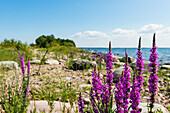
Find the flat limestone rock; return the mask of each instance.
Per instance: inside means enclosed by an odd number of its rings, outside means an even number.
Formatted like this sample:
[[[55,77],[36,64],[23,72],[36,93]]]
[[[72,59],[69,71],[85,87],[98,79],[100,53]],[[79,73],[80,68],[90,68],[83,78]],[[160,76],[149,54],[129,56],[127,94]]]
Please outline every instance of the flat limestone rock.
[[[49,60],[45,61],[46,64],[51,64],[49,65],[55,64],[59,64],[59,61],[57,60],[51,59],[47,59]]]
[[[36,106],[36,113],[42,113],[42,112],[46,113],[50,113],[50,106],[49,106],[47,101],[30,101],[30,104],[27,108],[27,113],[33,113],[33,111],[35,108]],[[62,103],[64,102],[54,101],[54,108],[52,112],[53,113],[62,113],[64,105],[65,107],[66,112],[65,110],[66,113],[67,111],[67,109],[69,109],[69,113],[74,113],[73,107],[72,109],[69,103],[64,103],[66,104]],[[76,110],[75,107],[74,109]]]
[[[158,109],[163,111],[163,113],[169,113],[169,111],[163,106],[159,104],[154,104],[153,112],[154,111]],[[148,103],[140,103],[139,107],[142,108],[142,113],[148,113],[147,104]]]
[[[114,78],[113,77],[113,82],[116,83],[119,81],[119,78],[122,74],[124,70],[124,67],[122,66],[120,67],[113,72]]]
[[[8,67],[10,69],[18,69],[18,63],[14,61],[0,61],[0,67],[5,66],[3,67]]]
[[[162,105],[155,103],[154,106],[153,110],[151,111],[160,110],[164,113],[169,113],[169,111]],[[148,113],[148,111],[147,102],[143,102],[139,104],[139,108],[142,108],[142,112],[140,113]],[[113,108],[115,109],[116,108],[115,104]],[[130,110],[131,110],[131,109],[130,108]]]
[[[36,112],[39,113],[43,112],[48,113],[49,113],[50,109],[50,106],[49,106],[47,101],[30,101],[30,105],[26,108],[28,109],[27,112],[28,113],[33,113],[33,109],[35,108],[36,105]],[[69,108],[69,113],[76,113],[73,111],[75,110],[76,110],[75,104],[74,106],[74,110],[71,107],[69,103],[65,103],[65,106],[64,103],[63,102],[55,101],[54,102],[54,108],[52,112],[53,113],[62,113],[62,112],[64,105],[68,110]],[[163,106],[159,104],[154,104],[153,112],[154,111],[158,109],[160,110],[160,108],[162,112],[163,110],[163,113],[169,113],[169,111]],[[139,108],[142,108],[142,112],[140,113],[148,113],[147,105],[146,101],[145,103],[140,103]],[[113,106],[114,110],[116,107],[114,104]],[[66,110],[65,112],[67,112]]]
[[[126,65],[125,64],[124,62],[114,62],[114,64],[122,66]]]
[[[80,88],[85,87],[91,87],[91,84],[83,84],[79,85]]]
[[[162,65],[161,68],[166,69],[170,69],[170,65]]]
[[[65,77],[61,79],[69,81],[73,78],[70,77]]]
[[[27,108],[27,113],[33,113],[33,109],[34,109],[36,105],[36,112],[39,113],[43,112],[48,113],[49,113],[50,110],[50,106],[49,106],[47,101],[30,101],[30,104]],[[54,101],[54,108],[52,112],[53,113],[62,113],[63,107],[64,107],[64,103],[63,102],[55,101]],[[154,111],[158,109],[160,110],[160,108],[162,112],[163,110],[163,113],[169,113],[169,111],[163,106],[159,104],[154,104],[153,112]],[[148,113],[147,104],[145,101],[144,103],[140,103],[139,108],[142,108],[142,112],[140,113]],[[74,108],[74,109],[73,111],[73,107],[72,109],[69,103],[65,103],[65,107],[71,111],[68,113],[75,113],[74,111],[75,109],[76,110],[75,104],[74,106],[73,104]],[[113,106],[113,109],[117,108],[116,107],[115,103]],[[67,112],[66,110],[65,112]]]

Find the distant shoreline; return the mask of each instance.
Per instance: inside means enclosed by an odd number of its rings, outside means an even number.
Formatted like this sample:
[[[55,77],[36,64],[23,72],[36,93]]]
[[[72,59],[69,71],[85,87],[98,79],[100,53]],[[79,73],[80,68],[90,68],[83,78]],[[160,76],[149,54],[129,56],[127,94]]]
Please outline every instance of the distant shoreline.
[[[90,48],[88,49],[92,48],[92,49],[96,48],[103,49],[107,49],[109,47],[77,47],[82,49],[86,49]],[[137,49],[137,47],[112,47],[112,49],[117,49],[118,48],[122,49],[127,48]],[[170,47],[159,47],[157,48],[164,49],[170,49]],[[142,48],[146,49],[144,48],[148,49],[151,47],[142,47]]]
[[[158,57],[159,62],[166,63],[170,63],[170,48],[159,48],[157,49]],[[107,54],[109,50],[108,48],[98,48],[94,47],[96,48],[90,47],[83,47],[80,49],[84,49],[89,51],[90,52],[94,52],[98,53],[101,52],[103,54]],[[112,48],[112,51],[115,56],[123,57],[125,56],[124,52],[125,54],[125,48]],[[143,57],[143,58],[145,61],[149,61],[150,55],[150,49],[152,48],[140,48],[142,49]],[[129,56],[135,58],[137,58],[136,53],[138,48],[126,48],[126,50]]]

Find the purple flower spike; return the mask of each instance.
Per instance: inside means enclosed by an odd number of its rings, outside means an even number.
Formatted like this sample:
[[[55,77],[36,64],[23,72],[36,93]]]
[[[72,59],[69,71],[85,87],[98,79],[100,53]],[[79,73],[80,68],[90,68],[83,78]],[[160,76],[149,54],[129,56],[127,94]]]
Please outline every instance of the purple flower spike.
[[[151,50],[150,49],[151,53],[149,61],[152,63],[149,64],[150,70],[149,69],[150,75],[148,82],[149,80],[149,93],[151,93],[150,102],[151,102],[150,105],[150,112],[148,113],[153,113],[152,110],[153,106],[154,106],[156,91],[158,89],[157,84],[158,86],[158,79],[157,72],[159,64],[158,63],[158,55],[156,51],[157,48],[155,42],[155,34],[154,32],[153,41],[153,46]]]
[[[123,99],[124,104],[123,102],[124,113],[128,113],[128,106],[129,102],[128,99],[130,96],[129,97],[130,87],[130,79],[131,77],[130,70],[128,62],[128,56],[127,52],[125,52],[126,60],[126,62],[124,66],[125,66],[124,69],[123,85],[124,101]]]
[[[71,54],[74,54],[73,50],[72,52],[71,50]]]
[[[136,68],[137,66],[136,72],[137,70],[137,74],[136,78],[134,74],[133,79],[132,89],[130,93],[130,100],[131,98],[130,102],[132,103],[131,106],[132,110],[131,113],[138,113],[140,112],[139,109],[138,105],[139,107],[140,97],[140,93],[142,89],[144,80],[143,79],[143,75],[142,77],[144,65],[142,56],[141,47],[141,36],[139,39],[139,44],[137,52],[137,58],[138,56],[136,63]]]
[[[96,113],[98,113],[97,108],[99,109],[99,106],[98,106],[100,103],[99,99],[100,101],[101,97],[103,86],[101,80],[101,78],[96,71],[96,65],[94,68],[94,72],[93,70],[92,75],[93,79],[92,77],[92,83],[93,87],[91,88],[90,97],[93,109],[95,112]]]
[[[102,86],[101,77],[98,77],[98,73],[94,71],[92,73],[92,78],[93,76],[92,80],[93,88],[92,89],[95,93],[95,97],[98,101],[100,98],[100,97],[102,90]]]
[[[31,67],[30,62],[28,58],[27,67],[28,67],[27,71],[27,75],[31,74],[30,73],[30,65]]]
[[[83,109],[85,108],[84,105],[84,104],[83,100],[81,96],[81,92],[80,91],[78,102],[79,111],[80,113],[84,113]]]
[[[29,83],[26,90],[26,94],[28,97],[29,93],[29,86],[30,88]]]
[[[116,108],[116,113],[123,113],[122,104],[123,106],[123,96],[124,98],[123,89],[122,78],[120,75],[119,82],[114,86],[116,87],[115,94],[115,98],[117,109]]]
[[[105,55],[103,55],[103,59],[105,59]]]
[[[141,91],[143,87],[143,82],[144,82],[142,74],[143,74],[144,69],[142,68],[144,68],[144,64],[143,61],[144,61],[142,57],[141,46],[141,36],[139,39],[139,44],[137,52],[137,57],[138,57],[136,62],[137,72],[136,80],[137,82],[137,86],[139,89],[139,91]]]
[[[135,79],[135,75],[134,73],[133,80],[132,89],[130,93],[130,101],[132,104],[131,105],[131,109],[132,107],[131,113],[140,113],[139,106],[138,108],[140,100],[140,96],[139,87],[137,85],[138,81],[136,80]]]
[[[23,75],[25,75],[25,69],[24,60],[24,56],[22,56],[21,57],[20,52],[18,52],[19,58],[20,56],[21,67]]]
[[[21,58],[20,52],[18,52],[19,57]]]
[[[96,57],[94,55],[93,60],[96,61]]]
[[[91,104],[93,108],[93,111],[90,111],[93,112],[94,111],[96,113],[98,113],[97,107],[96,104],[97,99],[96,101],[95,97],[93,93],[93,89],[91,88],[90,94],[90,98]]]
[[[104,106],[102,107],[106,109],[105,110],[106,112],[108,107],[109,107],[108,103],[109,103],[110,96],[109,93],[109,89],[107,88],[109,88],[108,84],[103,84],[103,90],[101,96],[102,94],[102,103]]]
[[[100,51],[99,54],[99,61],[101,61],[102,55]]]
[[[109,90],[109,94],[111,94],[111,89],[112,89],[111,85],[113,84],[113,77],[114,77],[112,69],[113,69],[113,63],[114,65],[113,61],[114,61],[112,52],[111,51],[111,42],[109,42],[109,51],[107,55],[106,67],[107,73],[106,83],[108,84]]]

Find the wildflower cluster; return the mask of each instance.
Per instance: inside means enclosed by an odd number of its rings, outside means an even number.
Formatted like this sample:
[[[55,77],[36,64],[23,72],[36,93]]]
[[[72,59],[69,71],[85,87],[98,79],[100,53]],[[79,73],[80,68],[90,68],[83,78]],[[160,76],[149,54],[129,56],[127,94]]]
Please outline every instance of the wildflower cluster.
[[[139,39],[139,44],[137,52],[137,59],[136,64],[137,70],[136,68],[137,74],[137,75],[136,77],[134,73],[133,80],[133,82],[131,87],[132,89],[130,93],[130,102],[132,103],[131,105],[131,109],[132,107],[131,113],[136,113],[140,112],[140,110],[138,106],[139,106],[140,98],[140,91],[142,90],[143,84],[143,75],[142,77],[144,65],[142,56],[141,47],[141,36]]]
[[[130,96],[129,92],[130,94],[130,79],[131,77],[130,70],[128,62],[128,56],[127,52],[125,52],[126,60],[126,62],[124,66],[124,70],[123,81],[123,90],[124,96],[123,103],[124,113],[127,113],[128,111],[128,106],[129,102],[128,99]]]
[[[110,48],[111,45],[110,43],[109,46],[110,44],[109,49],[110,47],[108,54],[107,55],[106,67],[107,73],[107,77],[106,81],[108,85],[109,89],[109,94],[111,94],[111,89],[112,89],[111,85],[113,84],[113,79],[114,75],[113,77],[113,71],[112,71],[114,63],[112,62],[114,61],[112,52],[111,51],[111,46]]]
[[[113,70],[113,60],[114,62],[113,56],[111,50],[111,45],[109,42],[109,53],[108,51],[106,62],[106,69],[107,73],[106,76],[106,80],[104,77],[104,82],[102,82],[102,80],[98,72],[97,74],[96,69],[94,70],[92,74],[93,79],[92,80],[93,88],[92,86],[90,94],[91,106],[91,112],[96,113],[110,113],[115,111],[117,113],[128,113],[130,109],[131,111],[129,112],[134,113],[139,113],[141,112],[141,108],[139,108],[140,98],[140,93],[143,87],[143,82],[144,82],[142,74],[143,74],[144,68],[144,61],[142,57],[141,46],[141,38],[139,38],[139,44],[137,52],[136,70],[137,74],[135,74],[134,73],[132,85],[130,82],[131,76],[131,71],[128,62],[128,55],[126,51],[125,52],[125,56],[126,62],[124,66],[124,71],[122,76],[120,76],[119,81],[115,86],[115,97],[116,107],[118,107],[114,110],[111,108],[113,108],[112,103],[113,96],[112,95],[112,88],[113,80],[114,78],[112,68]],[[157,48],[155,44],[155,35],[154,33],[153,43],[153,47],[151,50],[151,55],[149,60],[151,63],[149,64],[150,70],[149,69],[150,74],[149,81],[149,93],[151,93],[150,102],[150,109],[149,113],[152,113],[153,104],[155,101],[155,97],[154,97],[156,93],[158,81],[157,71],[158,67],[158,61],[157,63],[158,58],[156,50]],[[100,53],[99,55],[99,59],[101,59]],[[106,57],[104,56],[103,57],[104,60]],[[131,103],[130,105],[129,107],[129,103]]]
[[[124,95],[123,90],[123,83],[122,85],[123,80],[121,76],[120,75],[119,82],[115,85],[116,89],[115,92],[115,97],[116,107],[117,105],[116,113],[123,113],[123,108],[122,110],[123,104],[123,99]]]
[[[8,85],[6,85],[2,83],[1,86],[2,90],[1,88],[1,94],[0,94],[2,106],[4,110],[8,113],[8,112],[11,113],[22,113],[26,112],[27,109],[26,109],[29,103],[29,98],[28,100],[29,92],[29,86],[30,88],[29,81],[30,70],[31,64],[30,66],[30,62],[28,59],[27,66],[27,76],[24,74],[26,74],[25,71],[25,67],[24,58],[23,54],[21,57],[20,52],[18,52],[19,57],[20,61],[21,68],[22,72],[22,79],[21,84],[18,77],[19,76],[14,76],[12,80],[12,81],[9,82]],[[4,86],[8,87],[7,88],[5,91]],[[9,83],[12,82],[13,84]]]
[[[143,60],[144,61],[142,57],[141,46],[141,36],[139,39],[139,46],[137,52],[137,59],[136,64],[137,70],[137,74],[136,78],[137,84],[136,84],[139,89],[139,93],[142,89],[144,80],[143,81],[143,76],[142,76],[144,69],[143,70],[144,66]]]
[[[132,86],[131,87],[132,89],[130,93],[130,101],[132,104],[131,105],[131,109],[132,107],[131,113],[140,113],[139,106],[138,108],[140,100],[140,96],[139,87],[137,87],[137,83],[139,82],[135,80],[135,74],[134,74]]]
[[[78,101],[79,111],[80,113],[84,113],[83,110],[85,107],[84,108],[84,103],[82,97],[81,96],[81,92],[80,92]]]
[[[158,78],[157,73],[158,67],[159,65],[157,59],[158,61],[158,55],[156,51],[157,48],[155,42],[155,35],[154,33],[153,40],[153,46],[151,50],[150,49],[151,53],[149,61],[151,62],[149,65],[150,69],[149,72],[151,72],[150,75],[148,82],[149,80],[149,93],[151,93],[150,102],[151,102],[150,105],[150,112],[148,113],[152,113],[152,108],[154,107],[153,102],[154,104],[155,100],[156,91],[158,87],[157,88],[158,82]]]

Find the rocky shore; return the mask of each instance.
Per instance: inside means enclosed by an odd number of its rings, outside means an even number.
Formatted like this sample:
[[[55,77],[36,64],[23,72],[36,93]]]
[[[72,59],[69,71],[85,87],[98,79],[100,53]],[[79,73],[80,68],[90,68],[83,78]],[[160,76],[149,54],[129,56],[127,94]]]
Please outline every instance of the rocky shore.
[[[92,78],[91,74],[93,70],[93,66],[98,64],[93,60],[94,57],[98,58],[98,53],[93,52],[93,53],[88,52],[82,56],[86,56],[87,57],[81,58],[82,54],[78,53],[71,58],[66,55],[61,55],[56,58],[55,52],[51,52],[47,54],[45,58],[46,58],[45,63],[39,67],[40,65],[41,59],[44,53],[37,52],[35,49],[34,54],[37,54],[41,56],[40,58],[36,57],[35,56],[31,62],[31,69],[29,99],[32,100],[46,100],[45,94],[48,91],[56,93],[57,97],[56,95],[55,101],[62,102],[67,102],[70,104],[71,100],[72,101],[69,97],[64,100],[62,94],[64,90],[69,91],[74,91],[76,95],[75,98],[77,98],[79,92],[82,92],[82,97],[83,97],[86,104],[86,107],[89,102],[89,92],[92,85]],[[161,65],[161,66],[158,73],[159,78],[159,82],[158,87],[159,87],[158,92],[156,96],[156,103],[168,108],[170,107],[170,64],[165,64],[167,65]],[[12,61],[10,62],[0,62],[0,65],[2,70],[0,74],[0,76],[4,76],[4,80],[11,81],[13,76],[18,76],[16,77],[21,78],[22,74],[21,75],[21,70],[18,66],[17,62]],[[147,102],[148,98],[149,98],[148,79],[149,78],[148,67],[149,62],[145,60],[144,65],[145,65],[144,80],[145,80],[143,89],[141,93],[141,101],[143,102]],[[119,82],[118,81],[119,76],[121,76],[123,71],[124,59],[117,56],[114,56],[115,60],[114,65],[115,66],[113,70],[114,72],[114,82],[113,89],[115,84],[115,83]],[[131,68],[132,72],[134,71],[136,63],[136,59],[129,57],[129,61]],[[103,59],[102,62],[102,68],[100,71],[100,76],[102,77],[106,75],[105,67],[105,63]],[[65,89],[62,87],[66,87],[70,85],[71,86],[71,90]],[[70,64],[71,62],[72,67],[71,69]],[[76,99],[74,101],[75,105],[76,103]],[[40,67],[40,72],[39,70]]]

